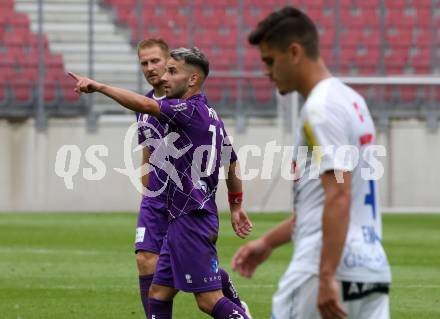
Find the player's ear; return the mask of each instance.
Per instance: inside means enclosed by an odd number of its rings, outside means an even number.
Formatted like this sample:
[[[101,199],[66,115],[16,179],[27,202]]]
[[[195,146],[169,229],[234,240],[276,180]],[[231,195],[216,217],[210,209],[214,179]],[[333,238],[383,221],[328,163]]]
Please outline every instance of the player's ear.
[[[188,83],[189,87],[192,87],[198,84],[200,79],[200,74],[197,72],[192,72],[190,75]]]
[[[304,53],[304,49],[303,48],[300,44],[296,42],[292,42],[289,46],[287,50],[290,57],[290,58],[294,64],[298,64],[302,57]]]

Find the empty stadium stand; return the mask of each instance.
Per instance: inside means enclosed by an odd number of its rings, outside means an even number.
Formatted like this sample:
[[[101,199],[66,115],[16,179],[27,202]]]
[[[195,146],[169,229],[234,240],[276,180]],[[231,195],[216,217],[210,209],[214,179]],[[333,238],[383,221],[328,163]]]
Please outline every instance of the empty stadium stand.
[[[440,9],[436,7],[433,0],[400,0],[383,2],[379,0],[307,0],[299,1],[269,0],[263,1],[243,0],[243,8],[240,8],[240,1],[210,1],[198,0],[190,1],[167,0],[161,1],[145,0],[140,8],[138,0],[102,0],[103,5],[114,8],[116,23],[128,26],[131,31],[131,41],[134,45],[141,37],[159,36],[168,40],[172,46],[196,45],[208,54],[214,71],[243,71],[247,72],[262,71],[262,66],[257,51],[246,44],[240,34],[245,35],[263,18],[270,12],[287,4],[293,4],[306,11],[318,25],[321,42],[321,53],[332,71],[337,74],[357,76],[418,74],[430,74],[438,71],[435,54],[440,55],[434,49],[433,44],[439,42],[440,32],[436,31],[435,26],[440,26]],[[236,78],[226,78],[220,79],[209,79],[205,87],[213,102],[224,106],[224,112],[228,113],[228,104],[235,100],[237,96]],[[252,99],[251,108],[255,110],[255,103],[263,108],[273,100],[270,92],[271,84],[265,79],[245,80],[244,97]],[[407,100],[413,96],[414,89],[410,87],[393,88],[393,96]],[[139,25],[139,17],[144,22]]]
[[[134,90],[138,89],[136,54],[136,44],[140,39],[148,37],[163,37],[174,47],[194,45],[202,49],[210,59],[212,74],[205,87],[212,103],[225,115],[236,115],[237,101],[243,98],[241,109],[245,115],[260,116],[274,116],[276,112],[274,101],[273,86],[267,79],[251,75],[259,73],[263,70],[258,51],[247,44],[246,37],[256,24],[270,12],[287,4],[292,4],[306,11],[318,26],[321,54],[334,74],[355,76],[435,74],[440,72],[440,0],[395,0],[391,1],[373,0],[267,0],[263,1],[245,0],[226,0],[222,1],[204,0],[163,0],[159,2],[151,0],[98,0],[93,7],[95,38],[94,73],[97,80]],[[44,5],[45,106],[55,108],[63,103],[80,105],[81,101],[71,90],[71,82],[65,75],[66,69],[87,74],[88,30],[88,0],[45,0]],[[20,107],[30,107],[35,104],[38,73],[37,36],[37,5],[35,0],[1,0],[0,8],[0,109],[12,103]],[[422,103],[424,98],[440,101],[440,90],[432,89],[424,91],[417,87],[397,86],[390,88],[365,88],[360,86],[368,99],[388,103]],[[95,111],[100,112],[120,111],[120,108],[103,96],[95,95]],[[146,90],[145,81],[142,89]]]
[[[44,19],[43,28],[47,36],[51,50],[62,55],[64,59],[65,69],[81,74],[88,75],[88,67],[89,13],[88,0],[45,0],[43,9],[44,13]],[[126,29],[118,27],[114,22],[112,12],[101,7],[96,0],[93,7],[94,17],[93,67],[94,77],[99,81],[137,91],[137,76],[138,67],[136,61],[136,52],[134,47],[130,45]],[[35,0],[15,0],[16,10],[25,13],[30,17],[32,30],[36,31],[38,27],[38,7]],[[105,113],[120,112],[121,108],[106,97],[101,95],[94,95],[94,111],[98,113]],[[70,91],[72,83],[68,78],[70,85]]]
[[[18,116],[35,114],[37,101],[37,88],[39,69],[38,36],[30,28],[30,21],[28,15],[15,11],[13,0],[2,0],[0,4],[0,105],[4,112],[7,106],[13,105],[14,107],[7,110]],[[44,94],[44,101],[48,111],[63,106],[75,108],[79,111],[84,107],[84,103],[72,90],[71,82],[65,77],[64,63],[62,55],[52,52],[49,48],[47,37],[44,36],[43,50]]]

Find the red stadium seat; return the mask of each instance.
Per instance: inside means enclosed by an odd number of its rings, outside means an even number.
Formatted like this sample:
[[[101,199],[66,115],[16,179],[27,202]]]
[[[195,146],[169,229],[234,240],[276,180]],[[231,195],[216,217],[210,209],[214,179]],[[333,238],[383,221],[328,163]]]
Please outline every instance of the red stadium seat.
[[[409,102],[413,102],[415,101],[417,96],[417,92],[416,87],[412,86],[407,86],[400,88],[400,97],[401,101],[405,103]]]
[[[237,59],[236,54],[234,51],[227,49],[219,49],[217,48],[212,50],[208,48],[200,47],[200,48],[205,54],[210,62],[210,69],[220,71],[229,71],[233,70],[237,68]]]
[[[250,71],[263,71],[265,66],[261,59],[259,51],[255,48],[249,48],[245,51],[244,60],[244,64],[245,70]]]
[[[24,32],[29,33],[29,29],[30,23],[29,19],[26,14],[20,13],[18,13],[13,11],[3,15],[2,13],[0,16],[0,26],[4,31],[6,33],[12,33],[17,34],[15,33],[20,32],[20,34]]]
[[[16,66],[17,60],[16,62],[15,56],[8,51],[4,52],[0,52],[0,69],[1,67],[3,71],[3,68],[15,68]]]
[[[380,17],[376,10],[372,9],[363,9],[365,10],[352,12],[351,10],[342,10],[340,15],[341,19],[341,23],[343,27],[347,28],[353,28],[362,29],[368,27],[378,28],[380,24]]]
[[[386,15],[385,18],[385,26],[387,27],[391,26],[402,27],[412,27],[416,25],[417,17],[415,14],[409,14],[404,10],[388,10]]]
[[[425,32],[420,32],[420,33],[414,36],[414,45],[417,47],[425,47],[425,48],[430,46],[432,42],[433,38],[433,36],[431,32],[427,32],[423,31]]]
[[[310,18],[315,21],[317,26],[319,27],[328,28],[335,28],[336,20],[336,16],[334,10],[332,11],[315,10],[311,10],[309,14]]]
[[[364,30],[362,34],[362,36],[361,40],[365,47],[369,48],[373,47],[377,49],[378,48],[381,46],[381,36],[379,31],[377,30]]]
[[[63,99],[68,102],[79,102],[80,98],[80,97],[77,93],[73,91],[72,84],[70,83],[61,83],[61,88]]]
[[[11,13],[13,12],[14,8],[14,1],[10,0],[2,0],[0,3],[0,16],[7,16]]]
[[[253,28],[271,12],[271,9],[266,7],[267,8],[265,8],[260,7],[253,10],[246,10],[244,13],[244,22],[246,26]]]
[[[351,48],[356,48],[361,43],[362,37],[362,30],[353,28],[347,28],[341,32],[340,43],[340,45],[344,48],[342,49]]]
[[[6,105],[8,102],[8,94],[9,90],[8,85],[6,81],[0,78],[0,107]]]
[[[16,28],[20,28],[29,30],[30,26],[30,20],[27,14],[21,13],[16,13],[12,15],[11,14],[9,23],[15,27]]]
[[[266,0],[263,2],[258,3],[258,2],[250,0],[244,0],[244,7],[247,8],[251,6],[264,7],[272,7],[270,8],[274,9],[274,7],[279,7],[287,5],[285,0]],[[237,6],[237,4],[236,2],[231,5]],[[230,1],[232,0],[228,0]]]
[[[372,0],[368,1],[360,0],[339,0],[339,4],[342,9],[345,10],[348,8],[356,8],[369,9],[376,8],[376,9],[380,6],[381,2],[381,0]]]
[[[394,9],[398,9],[402,10],[405,9],[406,5],[406,0],[394,0],[387,4],[388,9],[389,8]]]
[[[432,12],[430,8],[424,8],[418,7],[418,8],[416,11],[417,22],[416,22],[418,26],[426,28],[425,30],[428,31],[432,21],[433,16]]]
[[[23,78],[13,78],[8,81],[11,85],[13,94],[13,102],[18,104],[25,105],[31,105],[31,104],[34,100],[34,82],[31,81]]]
[[[312,8],[317,8],[321,9],[327,7],[332,7],[334,8],[336,6],[337,2],[336,0],[308,0],[306,5]]]
[[[388,29],[385,34],[385,39],[390,47],[405,47],[407,48],[411,46],[412,42],[412,29],[402,28],[397,29],[399,30],[393,29]]]
[[[45,103],[51,105],[55,105],[58,101],[57,95],[58,89],[57,91],[58,87],[57,82],[50,78],[45,78],[44,85],[44,99]]]
[[[197,25],[203,25],[208,28],[221,27],[236,28],[238,25],[238,16],[237,11],[228,11],[221,8],[211,7],[196,7],[193,11],[193,18]]]
[[[336,60],[334,51],[330,48],[321,48],[320,50],[321,56],[324,60],[328,66],[332,67],[335,64]]]
[[[31,33],[27,33],[29,34],[23,36],[23,45],[22,43],[23,50],[29,53],[36,53],[38,52],[39,40],[39,36],[35,34]],[[43,47],[45,51],[49,51],[49,42],[47,37],[44,33],[43,36]]]
[[[45,61],[47,67],[49,72],[59,72],[59,71],[63,72],[64,68],[64,64],[62,55],[60,54],[56,54],[48,52],[46,52]]]
[[[319,31],[319,35],[320,43],[321,47],[333,47],[335,39],[335,33],[333,29],[329,28],[320,28]]]
[[[393,49],[388,51],[384,58],[385,70],[386,74],[401,74],[407,66],[408,64],[408,51],[405,49]]]
[[[194,6],[200,6],[204,5],[219,6],[232,7],[236,7],[237,5],[237,1],[235,0],[224,0],[216,2],[212,1],[213,2],[209,2],[205,0],[191,0],[194,2],[192,2]]]
[[[211,77],[213,78],[208,78],[207,82],[205,84],[204,91],[206,91],[208,98],[209,96],[209,101],[213,103],[218,103],[224,99],[222,87],[223,85],[223,79],[219,78]]]
[[[1,30],[0,35],[0,83],[8,83],[10,91],[10,100],[7,105],[30,106],[36,101],[36,93],[39,77],[39,71],[38,36],[31,32],[29,18],[26,14],[15,12],[13,9],[13,1],[7,1],[11,6],[5,4],[7,0],[3,0],[0,4],[0,26]],[[47,36],[45,34],[43,40],[44,69],[46,76],[44,83],[45,90],[44,99],[48,105],[54,105],[58,103],[58,80],[64,77],[64,63],[61,55],[51,53],[49,49]],[[67,94],[65,95],[72,100],[78,101],[78,98],[74,99]],[[0,100],[2,100],[4,90],[0,94]],[[2,84],[1,90],[6,85]],[[4,14],[9,9],[8,14]]]
[[[272,100],[273,95],[274,87],[267,78],[258,78],[256,79],[250,79],[249,82],[248,82],[256,99],[257,102],[266,103]]]
[[[422,50],[418,49],[420,50],[415,50],[413,54],[409,57],[410,63],[413,69],[414,73],[419,74],[426,74],[430,73],[431,67],[431,51],[427,49]]]

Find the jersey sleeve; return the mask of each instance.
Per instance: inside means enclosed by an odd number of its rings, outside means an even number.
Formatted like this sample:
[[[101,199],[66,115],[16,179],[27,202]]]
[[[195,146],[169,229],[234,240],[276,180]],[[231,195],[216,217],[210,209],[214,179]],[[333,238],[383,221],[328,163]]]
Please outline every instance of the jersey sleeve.
[[[159,101],[160,111],[161,112],[160,119],[167,123],[173,124],[177,126],[184,126],[188,125],[192,118],[196,107],[196,105],[190,101],[186,100],[178,99],[164,99],[166,100]]]
[[[309,147],[313,147],[312,160],[312,165],[317,165],[319,168],[319,176],[328,171],[352,171],[357,161],[358,149],[350,143],[351,125],[349,122],[349,118],[342,106],[331,106],[318,110],[308,110],[305,117],[303,129],[305,138]]]
[[[231,138],[223,127],[224,136],[223,143],[221,151],[221,161],[220,165],[222,166],[227,165],[236,161],[237,161],[238,157],[237,156],[232,145],[232,140]]]

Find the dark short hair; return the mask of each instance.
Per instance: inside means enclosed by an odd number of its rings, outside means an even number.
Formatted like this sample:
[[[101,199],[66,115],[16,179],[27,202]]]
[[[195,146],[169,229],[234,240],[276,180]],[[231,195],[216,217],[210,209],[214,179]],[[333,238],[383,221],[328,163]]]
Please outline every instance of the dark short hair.
[[[287,6],[277,11],[274,11],[258,24],[255,30],[251,32],[248,38],[249,43],[253,45],[258,45],[263,42],[285,51],[293,41],[298,42],[304,49],[308,57],[315,59],[319,57],[319,40],[317,28],[311,19],[304,13],[298,9],[290,6]]]
[[[148,38],[150,39],[145,39],[140,41],[137,46],[137,51],[139,55],[140,50],[145,49],[143,48],[148,48],[156,46],[159,47],[162,51],[168,55],[169,49],[167,42],[160,38]]]
[[[169,56],[177,61],[183,61],[187,64],[195,67],[199,69],[203,72],[205,79],[209,73],[209,61],[205,55],[197,47],[187,48],[182,47],[172,50]]]

